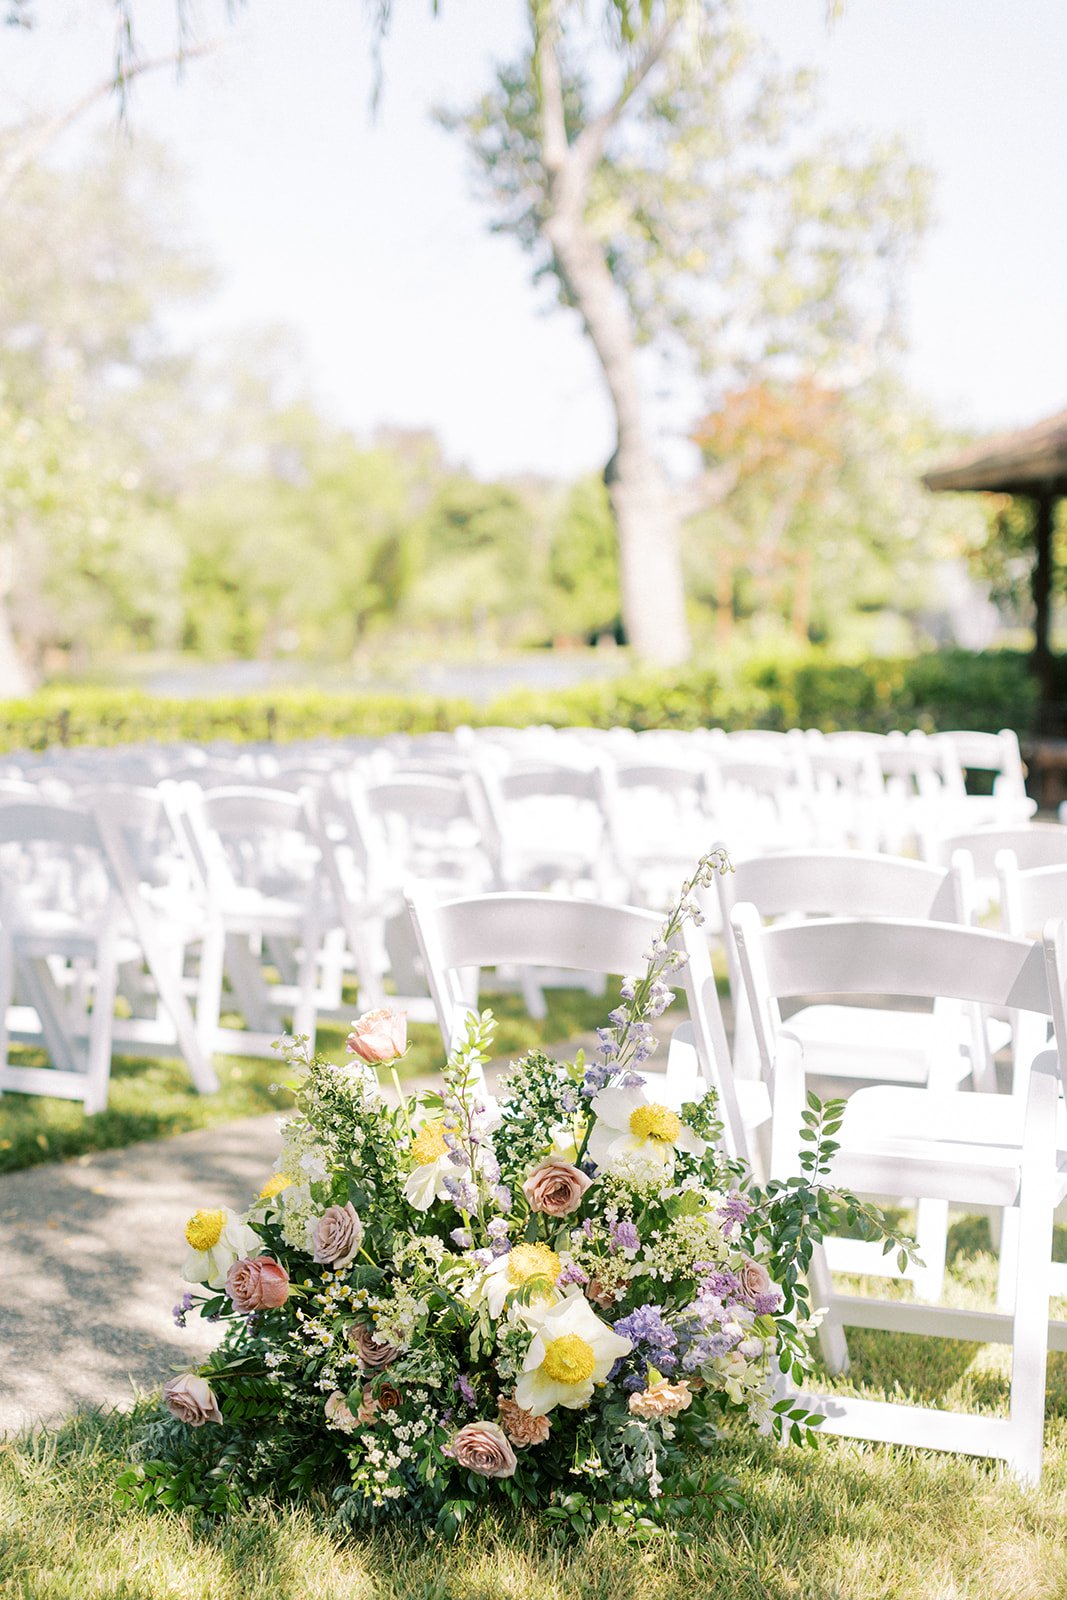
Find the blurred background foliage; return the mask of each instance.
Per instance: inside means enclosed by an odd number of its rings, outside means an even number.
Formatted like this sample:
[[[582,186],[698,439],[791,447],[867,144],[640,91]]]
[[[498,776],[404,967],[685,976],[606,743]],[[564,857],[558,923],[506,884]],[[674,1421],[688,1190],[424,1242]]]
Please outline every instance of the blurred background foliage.
[[[134,147],[109,143],[79,167],[32,166],[5,196],[0,240],[0,673],[8,692],[55,680],[121,681],[133,662],[172,657],[306,663],[373,673],[373,663],[400,652],[430,655],[623,641],[615,532],[603,479],[479,481],[426,434],[386,429],[362,440],[335,427],[299,388],[299,358],[283,329],[208,349],[175,350],[175,307],[194,303],[212,284],[211,268],[183,235],[181,181],[140,138]],[[717,494],[686,521],[683,540],[690,627],[700,654],[819,645],[843,654],[900,653],[934,643],[984,647],[994,632],[1026,619],[1026,519],[1006,503],[930,496],[917,483],[921,469],[958,442],[881,366],[846,388],[801,375],[738,379],[693,432]]]

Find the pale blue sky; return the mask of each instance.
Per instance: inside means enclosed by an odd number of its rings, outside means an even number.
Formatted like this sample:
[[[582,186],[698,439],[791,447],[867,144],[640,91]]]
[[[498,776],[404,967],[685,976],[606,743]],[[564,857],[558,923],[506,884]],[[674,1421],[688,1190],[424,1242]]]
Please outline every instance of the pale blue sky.
[[[435,23],[427,0],[396,0],[397,21],[385,50],[386,88],[377,121],[369,119],[368,28],[359,0],[250,0],[230,27],[215,0],[203,0],[204,32],[224,42],[216,57],[139,83],[132,105],[132,127],[161,140],[188,175],[188,232],[221,268],[222,288],[195,321],[197,333],[261,322],[294,326],[306,353],[307,380],[324,409],[363,433],[380,423],[432,427],[453,457],[486,474],[530,470],[561,476],[602,465],[612,448],[610,419],[595,368],[571,313],[544,314],[547,295],[530,287],[526,260],[512,242],[491,236],[473,199],[460,144],[430,123],[434,103],[462,103],[487,82],[490,59],[513,52],[522,32],[522,0],[444,0]],[[936,222],[908,279],[908,377],[951,421],[987,428],[1024,423],[1067,404],[1067,0],[851,0],[842,22],[827,30],[824,0],[752,0],[751,14],[786,62],[821,71],[825,126],[901,133],[936,174]],[[0,31],[0,118],[67,101],[108,70],[110,25],[96,0],[41,0],[36,32]],[[173,0],[141,0],[146,42],[157,49],[173,37]],[[103,107],[67,138],[71,150],[114,117]]]

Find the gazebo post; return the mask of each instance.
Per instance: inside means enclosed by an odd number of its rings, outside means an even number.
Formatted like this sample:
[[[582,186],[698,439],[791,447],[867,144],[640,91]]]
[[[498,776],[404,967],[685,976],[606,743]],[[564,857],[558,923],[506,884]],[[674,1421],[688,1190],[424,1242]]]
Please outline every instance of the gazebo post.
[[[1055,698],[1054,663],[1050,639],[1050,623],[1052,583],[1054,496],[1050,491],[1036,495],[1034,501],[1034,532],[1035,556],[1032,574],[1032,590],[1034,605],[1034,645],[1031,659],[1032,671],[1038,687],[1037,731],[1045,735],[1060,731],[1053,726]]]

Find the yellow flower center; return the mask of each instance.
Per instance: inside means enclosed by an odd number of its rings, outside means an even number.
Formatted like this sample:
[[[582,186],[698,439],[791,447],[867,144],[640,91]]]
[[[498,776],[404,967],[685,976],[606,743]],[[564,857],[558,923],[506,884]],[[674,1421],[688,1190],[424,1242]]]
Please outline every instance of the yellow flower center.
[[[636,1138],[649,1139],[668,1144],[673,1144],[677,1138],[682,1126],[680,1119],[675,1113],[663,1105],[655,1104],[645,1104],[633,1111],[629,1120],[630,1131]]]
[[[264,1185],[258,1194],[260,1199],[271,1199],[291,1184],[292,1180],[283,1173],[279,1172],[274,1174]]]
[[[567,1334],[548,1343],[541,1368],[548,1378],[558,1383],[572,1385],[584,1383],[592,1376],[596,1365],[596,1357],[589,1343],[576,1334]]]
[[[507,1255],[507,1276],[510,1283],[519,1288],[534,1280],[546,1280],[549,1285],[554,1285],[562,1269],[562,1264],[558,1255],[548,1245],[524,1243],[516,1246]]]
[[[443,1121],[437,1120],[425,1124],[413,1140],[411,1150],[417,1165],[430,1164],[448,1153],[448,1147],[443,1136]]]
[[[211,1249],[218,1243],[225,1223],[225,1212],[221,1209],[216,1210],[198,1210],[186,1225],[185,1236],[188,1243],[195,1250],[203,1252]]]

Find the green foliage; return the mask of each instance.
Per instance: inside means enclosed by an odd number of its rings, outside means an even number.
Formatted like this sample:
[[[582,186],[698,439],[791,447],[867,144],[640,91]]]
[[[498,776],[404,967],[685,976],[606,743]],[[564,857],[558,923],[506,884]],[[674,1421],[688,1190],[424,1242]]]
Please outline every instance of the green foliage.
[[[620,602],[617,545],[608,495],[602,477],[592,476],[578,481],[569,491],[557,521],[549,553],[549,590],[546,601],[547,621],[553,635],[595,636],[605,632],[614,632],[620,627]]]
[[[848,661],[813,649],[735,657],[673,673],[626,675],[553,692],[513,691],[481,708],[464,701],[416,695],[337,694],[297,690],[208,700],[157,698],[135,692],[76,688],[47,690],[22,700],[0,702],[0,750],[43,750],[55,745],[99,745],[176,740],[287,741],[326,736],[368,736],[448,730],[463,724],[628,727],[635,729],[709,727],[787,729],[794,726],[875,731],[963,728],[991,731],[1010,726],[1024,735],[1031,727],[1036,695],[1025,655],[1014,651],[931,651],[912,657]],[[1061,667],[1067,699],[1067,666]]]

